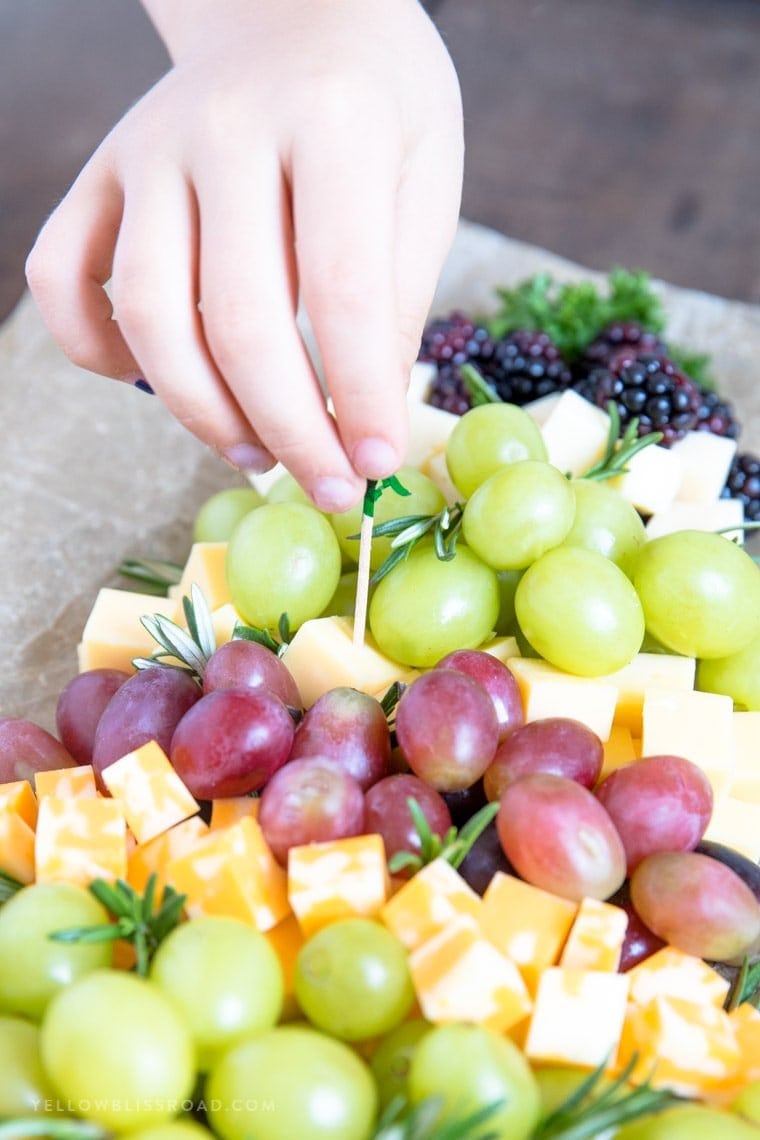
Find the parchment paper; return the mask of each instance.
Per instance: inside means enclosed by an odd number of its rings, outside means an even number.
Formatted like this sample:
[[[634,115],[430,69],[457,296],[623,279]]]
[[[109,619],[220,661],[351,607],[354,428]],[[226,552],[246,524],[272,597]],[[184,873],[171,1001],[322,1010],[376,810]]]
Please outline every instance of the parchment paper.
[[[99,586],[119,582],[115,569],[124,557],[135,556],[185,559],[196,509],[210,493],[240,481],[224,463],[175,423],[156,399],[74,368],[63,358],[45,330],[30,297],[25,297],[0,331],[0,682],[0,715],[24,716],[52,729],[57,695],[76,670],[76,645]],[[743,422],[742,449],[760,451],[760,308],[658,283],[668,314],[668,335],[673,341],[711,354],[721,390],[735,402]],[[494,286],[513,283],[537,271],[549,271],[559,280],[600,276],[536,247],[513,241],[486,228],[462,222],[438,289],[434,310],[443,313],[455,307],[478,311],[494,310]]]

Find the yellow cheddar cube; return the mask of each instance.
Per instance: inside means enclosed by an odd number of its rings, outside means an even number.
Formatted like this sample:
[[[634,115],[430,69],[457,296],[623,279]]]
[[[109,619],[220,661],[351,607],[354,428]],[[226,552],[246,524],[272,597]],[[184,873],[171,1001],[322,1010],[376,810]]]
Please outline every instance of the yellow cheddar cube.
[[[686,691],[693,691],[696,666],[695,658],[669,654],[662,654],[641,652],[621,669],[607,675],[604,679],[616,685],[618,692],[614,717],[615,723],[629,728],[633,737],[642,735],[642,712],[645,693],[654,686]]]
[[[731,1081],[742,1065],[742,1057],[733,1023],[725,1010],[708,1003],[693,1002],[682,998],[660,996],[643,1006],[631,1004],[627,1012],[625,1029],[617,1063],[623,1066],[637,1054],[631,1078],[635,1083],[650,1078],[653,1088],[666,1088],[686,1097],[702,1097]]]
[[[209,827],[211,831],[222,830],[233,825],[243,818],[250,817],[257,820],[260,804],[260,797],[248,795],[213,800],[211,804],[211,812]]]
[[[395,893],[383,907],[381,913],[382,921],[399,939],[408,950],[412,950],[445,928],[455,919],[464,915],[479,921],[483,907],[482,900],[447,860],[439,858],[424,866]]]
[[[733,1028],[741,1057],[739,1076],[743,1085],[752,1081],[760,1080],[760,1010],[745,1002],[732,1009],[728,1015]]]
[[[94,771],[91,765],[81,765],[76,767],[39,772],[35,773],[35,788],[37,800],[41,801],[44,797],[50,796],[61,799],[70,798],[95,798],[98,794]]]
[[[715,802],[711,818],[705,833],[704,838],[722,843],[734,848],[753,862],[760,862],[760,827],[758,821],[760,810],[760,805],[756,802],[736,798],[732,795],[723,795]]]
[[[154,839],[134,847],[128,854],[127,881],[138,891],[143,891],[151,874],[156,874],[158,887],[166,886],[166,868],[174,860],[197,849],[200,842],[208,835],[209,829],[206,824],[197,814],[186,819],[158,835]]]
[[[201,590],[208,607],[212,611],[231,602],[226,576],[226,562],[227,542],[197,542],[192,545],[175,592],[179,603],[178,607],[179,621],[184,620],[181,604],[181,597],[191,595],[191,589],[194,584]]]
[[[14,812],[24,820],[30,828],[34,829],[36,825],[37,813],[37,800],[31,785],[27,779],[23,779],[0,784],[0,812],[7,811]]]
[[[531,1010],[531,999],[517,966],[484,937],[476,921],[464,915],[454,920],[432,937],[414,949],[409,956],[409,965],[419,1004],[424,1017],[432,1023],[464,1021],[483,1025],[497,1032],[505,1032],[523,1020]]]
[[[298,954],[306,939],[295,915],[291,914],[265,932],[265,936],[277,954],[283,972],[284,992],[284,1000],[282,1020],[290,1020],[299,1015],[299,1009],[295,994],[295,967]]]
[[[59,799],[48,795],[40,802],[35,841],[35,880],[40,881],[64,881],[86,886],[96,878],[112,881],[126,876],[127,862],[127,835],[124,811],[120,802],[105,798]]]
[[[614,771],[631,763],[637,759],[636,747],[630,729],[622,725],[613,724],[608,739],[603,742],[603,762],[599,780],[601,781]]]
[[[729,982],[700,958],[685,953],[672,946],[664,946],[626,972],[630,983],[629,999],[635,1004],[646,1005],[657,997],[678,997],[694,1002],[710,1004],[722,1007],[729,989]]]
[[[171,599],[125,590],[104,587],[99,591],[84,627],[78,650],[78,664],[80,672],[96,668],[113,668],[133,672],[132,659],[136,657],[149,656],[157,649],[156,643],[141,623],[141,616],[159,614],[174,620],[177,614],[176,603]]]
[[[512,636],[497,636],[479,646],[481,651],[489,653],[505,664],[512,658],[521,656],[519,646],[516,637]]]
[[[628,990],[627,975],[602,971],[569,970],[559,967],[550,967],[541,975],[524,1047],[525,1054],[532,1062],[594,1068],[607,1063],[614,1063],[625,1018]]]
[[[735,766],[732,778],[727,789],[729,796],[760,805],[760,711],[738,711],[733,714],[735,753]]]
[[[232,640],[235,628],[238,623],[246,624],[230,602],[215,609],[211,613],[211,619],[217,646],[224,644]]]
[[[332,616],[307,620],[298,630],[282,656],[282,660],[294,678],[305,707],[310,707],[319,697],[332,688],[346,686],[371,694],[384,691],[395,681],[411,681],[417,672],[395,662],[380,652],[370,634],[366,634],[363,646],[355,647],[353,643],[353,623],[349,617]]]
[[[718,795],[732,776],[735,762],[735,749],[733,731],[733,702],[730,696],[698,691],[682,691],[671,687],[653,686],[645,691],[642,715],[642,751],[644,756],[664,754],[678,755],[690,760],[703,769]]]
[[[559,960],[559,965],[565,969],[607,971],[616,972],[619,967],[622,949],[628,925],[628,915],[622,908],[589,897],[582,900]]]
[[[25,884],[31,883],[35,876],[35,833],[26,821],[19,813],[0,807],[0,870],[8,875]]]
[[[526,722],[550,716],[571,717],[583,723],[598,735],[602,741],[608,739],[613,721],[618,691],[615,684],[606,679],[573,676],[540,659],[517,657],[509,659],[506,663],[517,679],[524,705]]]
[[[389,879],[384,844],[379,834],[353,837],[290,848],[288,859],[287,886],[289,902],[306,937],[332,922],[348,917],[373,917],[379,914],[389,895]]]
[[[129,827],[139,844],[147,842],[174,825],[199,811],[199,805],[173,768],[167,756],[157,742],[149,741],[134,751],[127,754],[104,769],[101,777],[111,795],[122,802]]]
[[[479,918],[483,931],[496,947],[516,963],[531,993],[535,993],[540,975],[547,966],[556,964],[577,912],[577,904],[502,872],[496,872],[483,896]]]
[[[249,816],[222,831],[211,833],[191,851],[172,860],[166,868],[166,878],[176,889],[187,896],[186,911],[191,918],[203,915],[220,915],[240,918],[264,932],[270,929],[289,914],[286,873],[276,862],[256,820]]]

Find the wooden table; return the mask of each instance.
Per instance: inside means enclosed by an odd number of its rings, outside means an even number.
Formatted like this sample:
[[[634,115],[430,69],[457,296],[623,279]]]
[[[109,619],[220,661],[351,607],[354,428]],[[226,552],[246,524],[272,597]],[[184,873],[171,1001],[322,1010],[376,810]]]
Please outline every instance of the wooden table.
[[[618,264],[643,267],[672,282],[750,301],[760,301],[760,3],[752,0],[448,0],[429,0],[428,6],[448,44],[461,78],[466,113],[467,159],[463,214],[602,270]],[[23,262],[39,226],[112,123],[166,69],[166,56],[137,0],[0,0],[0,319],[10,311],[24,289]]]

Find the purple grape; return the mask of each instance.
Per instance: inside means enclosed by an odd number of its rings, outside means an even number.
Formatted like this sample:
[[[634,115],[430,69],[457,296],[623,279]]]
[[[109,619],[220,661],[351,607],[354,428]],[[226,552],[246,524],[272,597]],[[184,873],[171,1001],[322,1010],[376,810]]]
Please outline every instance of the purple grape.
[[[493,701],[499,727],[499,742],[503,741],[514,729],[520,727],[524,722],[525,717],[523,701],[517,680],[508,667],[491,654],[482,650],[470,649],[460,649],[452,652],[439,661],[435,668],[448,668],[460,670],[470,676],[484,687]]]
[[[96,730],[101,716],[112,696],[131,675],[125,671],[107,668],[96,668],[81,673],[73,677],[65,686],[58,699],[56,709],[56,724],[58,733],[65,746],[79,764],[91,764]]]
[[[458,868],[460,874],[472,889],[482,896],[486,890],[497,871],[512,875],[516,874],[514,868],[505,855],[499,837],[495,822],[493,820],[478,837]]]
[[[258,820],[269,846],[280,863],[286,866],[288,851],[295,846],[361,835],[365,830],[365,813],[363,792],[357,781],[326,758],[312,757],[306,759],[289,761],[275,772],[262,791]]]
[[[390,772],[391,746],[390,733],[385,715],[379,702],[373,697],[350,687],[337,687],[323,694],[307,711],[297,729],[290,758],[294,760],[315,756],[326,758],[355,779],[365,791]]]
[[[452,824],[452,818],[443,796],[429,785],[414,775],[396,774],[386,777],[373,785],[365,794],[365,824],[367,832],[381,834],[388,859],[397,852],[408,851],[418,855],[421,851],[421,841],[407,802],[410,798],[415,800],[433,833],[443,839]]]
[[[76,760],[61,743],[49,732],[31,721],[23,718],[3,717],[0,721],[0,783],[26,780],[34,786],[34,774],[39,771],[47,771],[76,766]]]
[[[571,779],[588,788],[593,788],[600,774],[603,762],[603,746],[599,737],[583,723],[567,717],[546,717],[528,723],[515,729],[498,748],[492,762],[484,776],[484,784],[489,801],[497,802],[507,786],[523,776],[539,772],[549,773]]]
[[[225,688],[256,688],[263,685],[272,691],[288,706],[298,709],[302,708],[302,701],[294,679],[279,657],[271,650],[256,642],[243,639],[234,639],[222,645],[210,656],[204,672],[203,687],[205,693]]]

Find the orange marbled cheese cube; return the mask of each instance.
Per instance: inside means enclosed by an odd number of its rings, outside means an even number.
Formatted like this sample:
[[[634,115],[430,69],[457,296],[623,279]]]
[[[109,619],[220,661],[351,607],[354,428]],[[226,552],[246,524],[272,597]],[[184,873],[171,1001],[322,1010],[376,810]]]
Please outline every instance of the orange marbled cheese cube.
[[[448,926],[451,921],[463,915],[479,920],[483,909],[483,901],[446,859],[437,858],[425,866],[396,891],[381,910],[382,921],[399,939],[408,950],[412,950]]]
[[[530,1012],[532,1003],[527,988],[515,963],[503,954],[483,935],[477,922],[471,916],[463,915],[452,920],[428,940],[417,946],[409,955],[409,964],[419,1004],[424,1018],[434,1023],[461,1021],[481,1024],[497,1032],[506,1032],[525,1018]]]
[[[712,1090],[717,1091],[734,1077],[743,1063],[734,1025],[726,1011],[712,1004],[695,1002],[678,997],[659,996],[643,1006],[631,1003],[628,1008],[618,1062],[621,1066],[636,1056],[630,1079],[636,1082],[650,1080],[654,1088],[665,1088],[688,1097],[708,1096]]]
[[[732,1009],[728,1015],[733,1027],[741,1056],[741,1078],[744,1083],[760,1080],[760,1010],[745,1002]]]
[[[701,958],[688,954],[672,946],[664,946],[627,971],[630,984],[629,999],[638,1005],[646,1005],[657,997],[678,997],[694,1002],[723,1006],[730,987],[729,982]]]
[[[35,876],[35,832],[18,812],[0,808],[0,870],[25,884],[31,883]]]
[[[274,859],[257,821],[250,816],[222,831],[209,833],[194,849],[172,860],[166,867],[166,879],[176,889],[187,896],[186,910],[191,918],[203,915],[220,915],[237,917],[263,931],[269,930],[289,914],[286,873]]]
[[[95,798],[98,794],[94,771],[91,765],[80,765],[76,767],[44,771],[35,773],[35,789],[38,802],[49,796],[61,799],[72,798]]]
[[[123,807],[119,801],[103,798],[61,799],[47,795],[39,804],[35,844],[35,880],[40,881],[64,881],[86,886],[96,878],[112,881],[125,877],[127,864],[127,830]]]
[[[303,932],[307,937],[332,922],[348,917],[373,917],[379,913],[389,896],[389,879],[383,840],[379,835],[369,834],[290,848],[288,860],[288,898]]]
[[[628,914],[621,908],[590,897],[581,900],[576,917],[559,959],[559,966],[570,969],[618,971],[623,944],[628,925]]]
[[[211,831],[216,831],[227,828],[242,819],[248,817],[257,819],[261,800],[257,797],[248,795],[213,800],[211,804],[211,812],[209,826]]]
[[[540,975],[546,967],[556,964],[577,912],[577,904],[532,885],[512,875],[496,872],[484,893],[479,918],[484,933],[501,952],[509,956],[517,965],[531,993],[535,993]]]
[[[283,1020],[291,1019],[298,1015],[299,1008],[295,996],[295,969],[297,956],[306,939],[295,916],[291,913],[276,925],[265,932],[265,936],[276,953],[283,972],[284,992],[285,998],[282,1017]]]
[[[530,1061],[547,1064],[565,1064],[573,1066],[593,1068],[615,1061],[626,1013],[628,982],[626,975],[605,971],[571,970],[560,967],[550,967],[541,974],[524,1046],[525,1053]]]
[[[34,829],[36,825],[38,805],[37,800],[31,785],[27,780],[23,779],[0,784],[0,811],[11,811],[20,816],[30,828]]]
[[[167,885],[166,868],[175,859],[195,850],[199,844],[209,833],[209,827],[197,814],[182,821],[143,844],[135,844],[128,854],[127,881],[138,891],[143,892],[151,874],[155,874],[159,888]]]
[[[103,770],[102,779],[111,795],[122,802],[129,827],[139,844],[147,842],[177,823],[195,814],[199,809],[199,805],[173,768],[167,756],[157,742],[151,741],[125,755]]]

